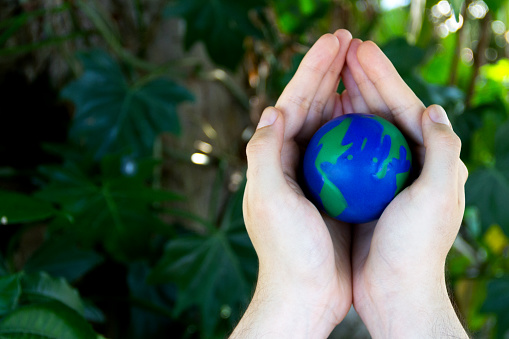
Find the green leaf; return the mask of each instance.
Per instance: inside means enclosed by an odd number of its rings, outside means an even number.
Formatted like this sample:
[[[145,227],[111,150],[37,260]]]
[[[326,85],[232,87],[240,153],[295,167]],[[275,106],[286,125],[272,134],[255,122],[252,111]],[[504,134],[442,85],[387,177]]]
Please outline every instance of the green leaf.
[[[173,201],[181,198],[178,194],[161,190],[149,188],[143,179],[145,171],[129,173],[129,177],[122,173],[120,164],[117,169],[117,176],[113,177],[112,172],[108,173],[106,177],[100,175],[90,178],[70,163],[63,168],[43,168],[44,173],[50,178],[50,183],[43,188],[37,195],[41,198],[58,204],[62,207],[62,211],[72,216],[72,222],[67,224],[67,230],[72,231],[75,237],[89,247],[100,242],[114,258],[124,261],[130,261],[146,254],[154,233],[172,235],[172,229],[158,218],[153,203],[165,201]],[[106,156],[103,161],[111,162]]]
[[[22,298],[27,301],[31,302],[58,301],[74,310],[80,315],[84,315],[84,305],[77,290],[73,288],[62,278],[56,278],[50,277],[45,271],[33,274],[27,274],[23,276],[21,280],[22,292]]]
[[[496,339],[503,339],[509,328],[509,277],[506,277],[490,281],[487,287],[487,297],[481,309],[482,312],[489,313],[493,313],[497,316],[496,329]]]
[[[276,1],[272,1],[271,5],[274,9],[276,16],[278,25],[282,32],[289,34],[302,34],[311,26],[315,23],[317,19],[323,18],[330,8],[330,1],[322,0],[317,1],[315,0],[280,0]]]
[[[460,138],[462,142],[461,157],[464,161],[470,159],[472,146],[473,138],[474,133],[481,128],[483,124],[482,113],[491,108],[492,107],[481,106],[465,110],[461,115],[453,115],[451,120],[454,127],[454,130]]]
[[[504,4],[504,3],[508,3],[504,0],[485,0],[485,2],[488,6],[489,10],[493,12],[494,13],[498,11]]]
[[[494,64],[485,64],[480,69],[480,76],[476,82],[474,94],[471,101],[473,105],[488,104],[496,100],[500,100],[509,105],[509,60],[505,59],[500,59]]]
[[[0,276],[8,275],[9,274],[9,270],[6,264],[6,261],[1,252],[0,253]]]
[[[84,300],[85,307],[84,311],[84,315],[85,319],[91,322],[99,323],[103,323],[106,321],[106,317],[102,311],[90,301]]]
[[[493,224],[497,224],[503,229],[505,234],[509,236],[509,209],[507,209],[507,202],[509,195],[509,140],[507,136],[509,132],[509,120],[501,125],[495,125],[482,136],[482,141],[487,144],[488,152],[494,152],[494,162],[493,160],[472,173],[466,185],[466,204],[476,206],[479,208],[482,226],[484,231]],[[500,112],[495,112],[495,118],[498,123],[500,120]],[[493,146],[490,145],[492,140]]]
[[[413,69],[424,61],[425,55],[425,51],[418,47],[411,45],[403,38],[395,38],[386,43],[382,48],[383,51],[386,55],[391,61],[399,73],[410,73]]]
[[[486,231],[488,227],[494,224],[499,224],[507,235],[509,235],[509,210],[507,207],[507,200],[509,196],[509,183],[502,173],[495,168],[482,168],[472,172],[466,184],[466,204],[479,207],[480,215],[483,230]]]
[[[242,220],[242,211],[241,206],[242,196],[240,191],[231,199],[218,229],[206,235],[191,235],[174,239],[170,241],[163,257],[151,273],[148,281],[162,283],[175,282],[179,289],[175,310],[176,314],[196,304],[201,311],[202,328],[206,336],[212,334],[220,319],[221,310],[231,310],[231,315],[227,316],[231,324],[238,319],[240,310],[248,301],[252,291],[254,279],[257,269],[256,257]]]
[[[61,277],[70,282],[72,282],[80,278],[90,270],[98,265],[103,261],[103,257],[91,250],[80,249],[72,238],[60,238],[50,237],[28,260],[24,267],[24,271],[28,273],[44,271],[55,277]]]
[[[508,139],[509,131],[509,120],[497,129],[495,136],[495,152],[496,166],[505,176],[509,181],[509,137]]]
[[[129,292],[132,303],[131,310],[130,332],[133,338],[142,338],[146,337],[155,338],[159,337],[164,331],[172,314],[172,304],[167,304],[169,285],[156,285],[147,283],[147,278],[151,268],[144,262],[137,262],[130,265],[127,280],[129,288]],[[172,292],[176,289],[173,286]]]
[[[18,274],[11,274],[13,275],[0,276],[0,316],[5,314],[13,310],[17,306],[18,302],[21,292],[21,287]]]
[[[459,22],[459,15],[461,14],[461,10],[463,5],[465,1],[463,0],[451,0],[450,3],[450,4],[455,16],[456,22]]]
[[[33,339],[60,339],[64,338],[83,339],[94,339],[98,337],[87,322],[73,310],[57,302],[34,304],[20,308],[9,314],[0,321],[0,338]]]
[[[374,17],[374,23],[366,28],[371,28],[371,32],[366,32],[366,38],[369,36],[380,45],[392,39],[405,37],[408,33],[408,25],[410,17],[410,12],[407,8],[399,7],[382,13],[384,14],[376,17]],[[361,15],[365,15],[363,12]]]
[[[61,93],[62,97],[70,100],[74,103],[76,112],[71,128],[70,135],[79,145],[83,144],[94,153],[97,160],[109,152],[116,152],[123,149],[127,149],[141,155],[151,154],[154,140],[157,135],[163,132],[180,133],[180,127],[176,107],[181,102],[193,99],[191,94],[185,89],[168,80],[160,78],[137,86],[130,86],[122,73],[119,65],[107,54],[101,51],[94,51],[80,55],[84,68],[84,72],[82,76],[65,87]]]
[[[46,219],[54,215],[55,211],[51,205],[46,202],[18,193],[5,191],[0,191],[0,218],[2,218],[1,224],[14,223],[23,223],[36,221]]]
[[[249,12],[254,9],[261,7],[265,5],[265,0],[245,0],[241,1],[233,0],[178,0],[175,4],[168,6],[165,12],[167,16],[182,16],[186,21],[185,48],[189,48],[198,41],[203,41],[212,60],[219,65],[233,69],[238,65],[244,54],[244,40],[246,36],[260,36],[258,29],[251,22],[249,18]]]

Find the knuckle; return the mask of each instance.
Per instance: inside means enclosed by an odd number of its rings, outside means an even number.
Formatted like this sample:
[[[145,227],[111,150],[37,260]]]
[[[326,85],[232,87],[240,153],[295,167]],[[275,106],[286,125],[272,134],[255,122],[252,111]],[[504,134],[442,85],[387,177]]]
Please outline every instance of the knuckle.
[[[310,109],[312,114],[313,113],[319,115],[322,113],[325,107],[326,103],[327,102],[322,99],[316,99],[316,97],[314,101],[313,101],[311,109]]]
[[[299,108],[306,112],[310,109],[312,102],[311,98],[303,96],[297,95],[290,95],[289,99],[288,100]]]
[[[449,133],[442,133],[439,137],[439,141],[443,148],[444,147],[453,150],[459,155],[462,146],[461,141],[461,139],[453,132]]]
[[[246,154],[248,158],[251,158],[257,154],[259,154],[265,147],[265,141],[259,137],[255,134],[248,143],[246,147]]]
[[[409,111],[414,111],[421,110],[425,107],[421,100],[416,100],[404,105],[399,106],[391,107],[391,111],[394,115],[398,116],[406,114]],[[397,75],[393,74],[389,76],[395,76]]]
[[[466,166],[463,162],[463,161],[460,160],[460,172],[461,178],[462,178],[464,183],[468,180],[469,174],[468,168]]]

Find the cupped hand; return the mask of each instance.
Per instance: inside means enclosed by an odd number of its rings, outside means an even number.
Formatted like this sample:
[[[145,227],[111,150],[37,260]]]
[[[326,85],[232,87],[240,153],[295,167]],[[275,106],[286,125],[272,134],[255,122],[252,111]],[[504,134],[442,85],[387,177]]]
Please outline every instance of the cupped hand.
[[[446,256],[452,245],[460,227],[464,209],[464,186],[468,173],[459,157],[461,146],[460,140],[453,131],[445,112],[440,106],[434,105],[426,108],[401,78],[392,64],[373,42],[362,42],[356,39],[352,41],[347,56],[347,65],[342,73],[346,90],[342,95],[349,98],[346,113],[356,112],[377,114],[395,123],[407,136],[413,146],[414,164],[421,171],[417,179],[394,199],[385,210],[379,220],[371,223],[353,226],[352,263],[353,304],[374,337],[439,337],[443,334],[467,337],[448,298],[444,270]]]
[[[348,312],[352,302],[350,260],[350,227],[323,215],[304,195],[297,182],[297,170],[302,148],[321,125],[342,112],[341,99],[336,92],[350,42],[352,38],[348,31],[339,29],[336,33],[323,35],[307,53],[293,78],[288,84],[275,105],[264,110],[256,131],[247,147],[248,168],[244,204],[244,215],[246,227],[259,259],[259,275],[255,294],[250,305],[233,336],[253,334],[241,331],[255,318],[260,332],[283,335],[287,337],[326,337]],[[277,329],[269,323],[263,320],[277,315]],[[290,330],[283,324],[285,316],[288,318]],[[260,307],[265,308],[264,318],[260,319]]]

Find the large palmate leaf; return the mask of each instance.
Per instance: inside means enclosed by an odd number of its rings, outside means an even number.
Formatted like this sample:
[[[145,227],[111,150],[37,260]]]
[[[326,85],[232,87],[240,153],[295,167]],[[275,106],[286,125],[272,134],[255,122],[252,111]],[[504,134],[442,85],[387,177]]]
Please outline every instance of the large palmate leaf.
[[[39,272],[44,271],[55,277],[62,277],[71,282],[81,277],[93,268],[102,262],[104,258],[92,250],[78,248],[78,247],[73,239],[51,237],[29,258],[24,267],[24,271],[28,273],[33,272]]]
[[[13,310],[17,305],[19,298],[21,294],[21,287],[19,279],[19,274],[14,274],[10,275],[0,276],[0,316]]]
[[[496,338],[501,339],[506,337],[505,335],[509,329],[509,277],[505,277],[490,281],[487,287],[487,295],[484,303],[481,309],[482,312],[493,313],[497,316],[496,327]]]
[[[127,280],[131,303],[131,320],[129,326],[129,331],[133,338],[167,338],[166,332],[170,323],[169,318],[172,314],[173,296],[176,292],[175,286],[170,284],[163,285],[155,284],[147,284],[147,278],[152,268],[145,262],[137,262],[130,265]],[[180,337],[180,336],[172,332],[173,337]]]
[[[0,322],[0,338],[33,339],[59,339],[63,338],[84,339],[92,339],[101,338],[92,329],[92,327],[78,314],[73,310],[63,304],[56,302],[48,302],[42,303],[34,304],[19,308],[3,318]]]
[[[55,212],[51,205],[44,201],[41,201],[25,195],[13,192],[4,191],[0,191],[0,216],[2,224],[13,223],[31,222],[48,218],[54,214]]]
[[[77,290],[72,287],[62,278],[54,278],[43,272],[23,275],[21,280],[22,294],[22,301],[27,302],[34,303],[50,301],[57,301],[72,309],[80,315],[84,315],[84,310],[85,308]]]
[[[109,161],[107,157],[103,159],[103,172],[96,178],[90,178],[70,163],[63,168],[43,168],[42,171],[51,179],[49,184],[38,193],[39,197],[60,205],[63,211],[71,216],[72,222],[68,224],[68,230],[73,232],[83,243],[90,245],[100,243],[116,258],[120,260],[131,260],[146,252],[154,232],[171,235],[169,227],[162,223],[153,210],[153,204],[157,202],[176,200],[182,198],[176,193],[149,188],[144,181],[145,177],[139,175],[135,168],[142,168],[133,161],[130,166],[129,175],[121,175],[120,170],[121,165],[117,162],[117,175],[115,176],[107,169],[111,165],[106,165]]]
[[[263,6],[266,0],[245,0],[241,1],[233,0],[179,0],[167,7],[166,14],[169,16],[182,16],[186,21],[185,47],[188,48],[196,42],[200,40],[204,42],[211,59],[216,63],[233,69],[238,65],[244,53],[244,38],[247,36],[259,36],[258,30],[254,27],[249,18],[249,13],[252,9]]]
[[[177,285],[179,290],[175,312],[177,313],[193,305],[197,305],[201,311],[202,329],[206,336],[210,336],[221,317],[228,318],[231,322],[237,320],[241,306],[247,302],[253,289],[253,283],[257,268],[255,256],[251,243],[244,227],[241,210],[241,194],[237,194],[230,202],[220,226],[216,229],[211,229],[207,235],[191,235],[177,238],[169,242],[163,257],[154,269],[149,277],[150,281],[162,283],[173,282]]]
[[[177,134],[181,131],[176,109],[177,104],[186,100],[192,100],[192,95],[185,89],[166,79],[161,78],[136,86],[130,85],[125,78],[119,65],[107,54],[101,51],[93,51],[80,55],[85,70],[80,78],[72,82],[62,90],[61,96],[74,102],[76,112],[70,133],[72,138],[95,153],[97,159],[110,152],[126,149],[138,154],[151,154],[154,139],[160,132],[171,132]]]

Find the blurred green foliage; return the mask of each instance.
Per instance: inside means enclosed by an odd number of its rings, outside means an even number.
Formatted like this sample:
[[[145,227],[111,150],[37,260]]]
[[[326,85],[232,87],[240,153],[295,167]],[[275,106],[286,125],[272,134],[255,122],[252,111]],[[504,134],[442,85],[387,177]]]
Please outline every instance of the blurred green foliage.
[[[358,0],[248,0],[191,0],[155,1],[133,0],[122,3],[125,13],[115,7],[116,2],[66,1],[55,7],[30,1],[15,1],[0,14],[0,91],[11,93],[1,107],[3,131],[0,158],[13,160],[12,152],[37,153],[33,162],[0,163],[0,313],[0,336],[10,338],[103,338],[143,338],[147,337],[218,338],[227,335],[242,313],[252,293],[257,271],[256,257],[244,227],[242,217],[243,177],[226,175],[240,163],[245,170],[245,159],[233,151],[202,162],[216,172],[206,216],[181,207],[178,202],[199,198],[193,192],[165,190],[161,185],[161,165],[177,166],[177,161],[192,164],[186,149],[172,149],[172,158],[161,157],[160,134],[165,133],[186,137],[178,111],[180,104],[201,98],[183,84],[192,81],[206,86],[211,80],[220,82],[245,114],[256,112],[255,103],[273,104],[296,69],[308,47],[323,33],[345,27],[357,37],[378,42],[406,82],[426,104],[444,105],[463,144],[462,158],[471,172],[467,185],[467,205],[463,225],[447,261],[452,295],[475,338],[505,338],[509,332],[509,34],[509,2],[500,0],[410,2],[406,5],[391,7],[392,1]],[[65,60],[63,83],[56,86],[60,100],[56,102],[29,81],[17,84],[2,74],[17,64],[49,51]],[[180,40],[168,40],[167,49],[183,49],[183,55],[163,63],[149,54],[156,33],[166,34],[164,24],[177,21],[183,29]],[[40,129],[57,126],[69,137],[63,141],[30,131],[24,124],[42,114]],[[54,122],[47,111],[37,111],[41,105],[69,113],[69,124]],[[42,226],[43,243],[27,251],[23,238],[38,233]],[[37,138],[25,145],[16,137],[28,131]],[[207,57],[195,57],[198,46],[204,45]],[[55,23],[65,19],[70,25],[62,32]],[[27,33],[35,31],[38,26],[44,34],[34,37]],[[191,175],[182,171],[175,180]]]

